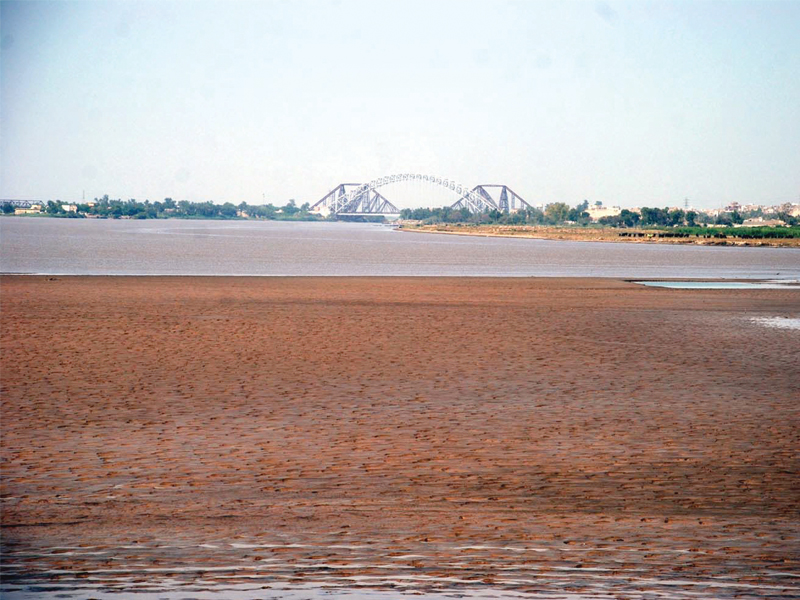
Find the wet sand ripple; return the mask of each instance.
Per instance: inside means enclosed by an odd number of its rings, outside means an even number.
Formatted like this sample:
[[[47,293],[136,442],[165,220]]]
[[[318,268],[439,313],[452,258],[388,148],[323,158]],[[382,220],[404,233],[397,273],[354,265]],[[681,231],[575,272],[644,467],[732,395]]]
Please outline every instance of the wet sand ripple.
[[[314,585],[403,590],[489,589],[530,594],[770,596],[800,595],[800,485],[798,409],[800,358],[797,330],[762,327],[753,318],[798,316],[797,292],[649,289],[616,280],[345,278],[59,278],[2,276],[2,580],[6,591],[33,585],[93,589],[232,589],[236,586]]]

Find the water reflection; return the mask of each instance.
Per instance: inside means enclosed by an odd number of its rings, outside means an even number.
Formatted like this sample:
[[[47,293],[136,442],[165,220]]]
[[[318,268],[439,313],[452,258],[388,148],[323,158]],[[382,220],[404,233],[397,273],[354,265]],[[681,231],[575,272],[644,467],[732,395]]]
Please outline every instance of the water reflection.
[[[795,280],[775,281],[740,282],[724,281],[685,281],[671,280],[669,281],[635,281],[635,283],[647,286],[677,289],[792,289],[800,291],[800,282]]]

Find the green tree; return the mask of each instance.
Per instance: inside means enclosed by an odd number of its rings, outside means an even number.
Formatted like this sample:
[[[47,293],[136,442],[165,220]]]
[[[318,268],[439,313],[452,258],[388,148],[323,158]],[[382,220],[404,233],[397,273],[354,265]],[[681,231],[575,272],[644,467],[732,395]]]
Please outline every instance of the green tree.
[[[218,208],[219,215],[223,217],[228,218],[236,217],[237,213],[237,208],[231,202],[225,202],[222,206]]]
[[[580,204],[578,207],[570,209],[568,212],[566,220],[577,223],[581,225],[585,225],[592,221],[591,220],[589,213],[584,210],[580,210]]]
[[[545,223],[545,217],[544,213],[541,209],[537,208],[527,208],[525,212],[527,224],[538,225]]]
[[[61,214],[65,213],[65,212],[61,205],[60,201],[55,201],[49,200],[44,208],[46,214]]]
[[[733,224],[730,215],[724,213],[720,213],[715,220],[715,224],[719,225],[730,226]]]
[[[685,215],[684,211],[680,209],[675,209],[668,212],[668,224],[674,226],[682,225],[684,221]]]
[[[598,219],[598,224],[609,227],[620,227],[621,223],[620,214],[615,216],[608,216],[602,217]]]
[[[570,208],[566,203],[560,202],[556,202],[546,206],[544,215],[549,223],[556,224],[562,223],[567,219],[570,209]]]
[[[628,209],[622,209],[620,215],[618,215],[619,219],[619,223],[625,227],[634,227],[638,224],[640,220],[640,216],[639,214]]]
[[[282,207],[283,213],[289,216],[295,215],[300,209],[297,207],[294,199],[290,199],[286,205]]]
[[[661,226],[666,226],[670,221],[668,210],[666,209],[643,207],[641,210],[641,221],[642,225]]]

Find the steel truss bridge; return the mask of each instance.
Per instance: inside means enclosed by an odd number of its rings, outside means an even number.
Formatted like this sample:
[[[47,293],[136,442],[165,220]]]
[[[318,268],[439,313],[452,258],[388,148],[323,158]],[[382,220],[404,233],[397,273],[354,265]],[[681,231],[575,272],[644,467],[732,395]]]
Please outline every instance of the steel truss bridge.
[[[341,183],[319,200],[311,207],[311,211],[326,215],[345,216],[400,215],[400,210],[378,191],[379,188],[399,182],[418,182],[451,191],[457,199],[450,207],[454,209],[465,209],[472,213],[494,210],[509,212],[532,207],[505,184],[482,184],[470,189],[454,181],[435,176],[415,174],[400,174],[381,177],[366,183]]]

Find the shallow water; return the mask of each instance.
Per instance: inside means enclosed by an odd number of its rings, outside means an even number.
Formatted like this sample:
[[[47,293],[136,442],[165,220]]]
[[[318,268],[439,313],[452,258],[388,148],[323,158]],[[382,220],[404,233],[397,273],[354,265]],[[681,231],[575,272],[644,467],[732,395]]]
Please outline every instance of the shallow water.
[[[4,564],[0,593],[4,599],[117,599],[122,592],[129,598],[177,600],[229,598],[235,600],[257,598],[294,600],[339,597],[366,600],[384,600],[407,596],[429,600],[452,598],[563,598],[573,600],[593,598],[721,598],[745,595],[767,596],[799,594],[800,583],[796,575],[780,569],[749,569],[744,577],[741,564],[733,572],[711,569],[700,576],[672,571],[675,565],[702,557],[706,552],[680,546],[666,547],[661,542],[638,548],[629,545],[568,547],[559,542],[531,547],[488,545],[457,546],[439,545],[429,551],[400,554],[375,545],[330,545],[255,543],[228,543],[217,540],[192,546],[166,544],[122,546],[55,547],[12,551],[13,562]],[[254,561],[242,551],[299,548],[321,553],[334,551],[326,558],[288,556],[283,552]],[[606,567],[591,566],[599,552]],[[71,561],[71,569],[58,564],[63,560]]]
[[[635,281],[635,283],[647,286],[668,288],[675,289],[792,289],[800,291],[800,286],[797,281],[792,280],[782,281],[746,282],[716,281],[679,281],[671,280],[669,281]]]
[[[578,277],[800,279],[800,248],[712,247],[657,244],[638,244],[497,238],[401,232],[384,225],[346,223],[159,220],[102,220],[35,218],[1,218],[0,223],[0,271],[7,273],[32,273],[62,275],[251,275],[352,276],[531,276]]]
[[[537,598],[573,600],[587,600],[595,598],[617,598],[615,594],[608,592],[602,593],[594,592],[590,595],[565,593],[554,594],[550,593],[534,594],[492,590],[454,590],[443,592],[418,592],[408,593],[398,590],[384,591],[352,588],[308,586],[266,588],[259,585],[239,585],[216,590],[192,588],[183,588],[179,590],[148,591],[129,588],[125,590],[126,596],[132,596],[140,600],[218,600],[222,598],[233,600],[251,600],[255,598],[266,600],[313,600],[335,598],[348,598],[354,600],[391,600],[400,597],[408,597],[421,600],[441,600],[457,598],[474,599],[488,599]],[[105,591],[90,587],[75,588],[68,590],[60,589],[32,588],[25,590],[4,591],[0,585],[2,597],[9,600],[34,600],[81,599],[90,597],[96,600],[120,600],[120,591]],[[626,596],[633,599],[651,597],[643,594]],[[703,597],[692,593],[691,598]],[[680,595],[670,595],[671,598],[680,598]]]
[[[767,327],[781,329],[800,330],[800,318],[795,318],[776,316],[774,317],[755,317],[751,319],[752,322]]]

